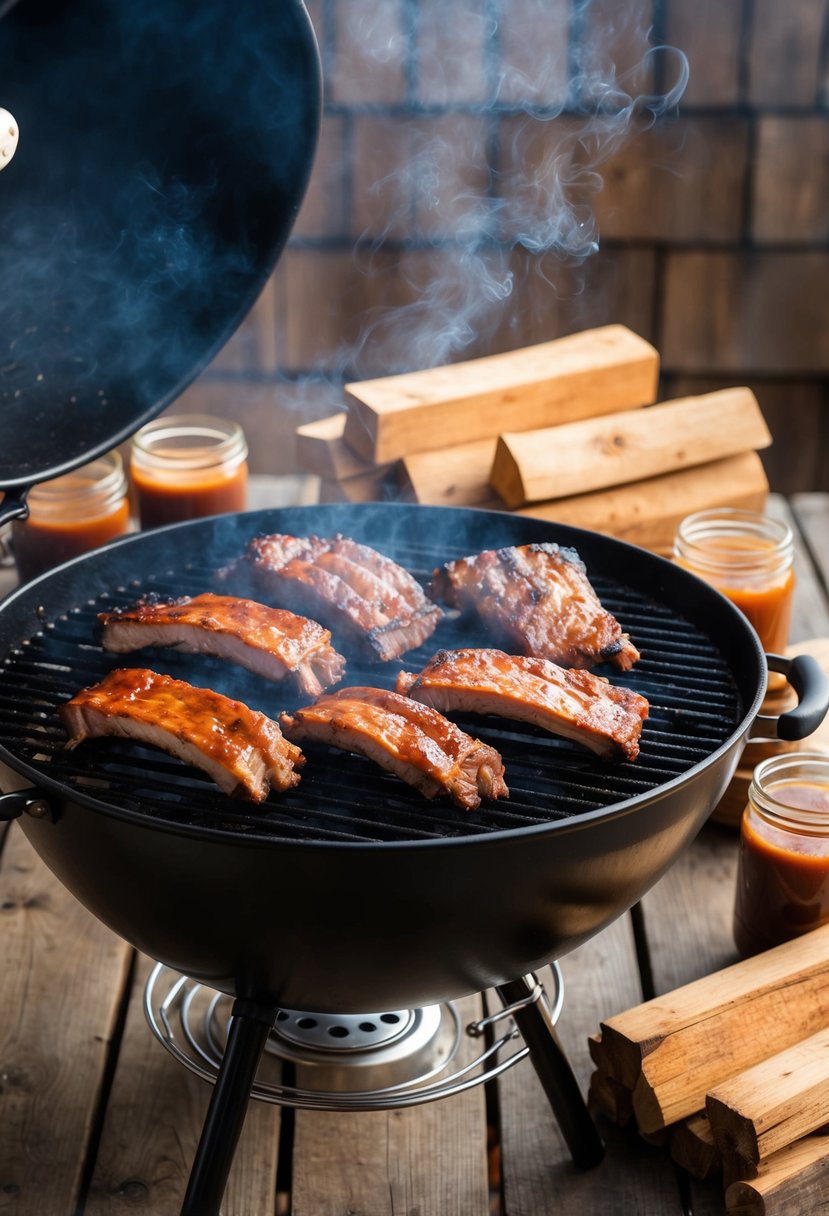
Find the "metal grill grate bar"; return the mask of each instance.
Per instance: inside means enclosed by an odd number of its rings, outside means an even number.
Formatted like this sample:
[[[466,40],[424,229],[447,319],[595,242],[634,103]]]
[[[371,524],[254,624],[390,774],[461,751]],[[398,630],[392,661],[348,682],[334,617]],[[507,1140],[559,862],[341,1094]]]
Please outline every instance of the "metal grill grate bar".
[[[726,662],[700,631],[639,591],[597,577],[592,580],[605,606],[615,614],[643,654],[631,673],[605,672],[611,680],[646,695],[652,707],[635,764],[600,762],[583,748],[530,727],[500,719],[458,715],[457,724],[503,753],[511,798],[469,814],[440,801],[430,802],[362,757],[348,757],[327,748],[307,747],[308,760],[299,788],[256,807],[224,797],[204,775],[157,751],[121,740],[92,741],[69,753],[56,706],[116,666],[144,665],[239,698],[273,717],[301,703],[290,691],[214,659],[156,650],[121,656],[105,655],[97,641],[97,613],[130,604],[149,591],[171,596],[197,593],[212,587],[213,570],[189,565],[183,573],[167,571],[110,591],[73,607],[7,655],[0,690],[0,739],[14,753],[67,785],[118,807],[177,824],[214,827],[285,840],[352,841],[420,840],[473,835],[553,821],[649,792],[703,760],[725,740],[741,717],[741,705]],[[493,644],[475,627],[449,616],[425,646],[390,665],[349,661],[346,683],[391,686],[400,667],[417,671],[437,648]],[[437,563],[427,544],[406,543],[390,553],[425,583]],[[441,550],[440,561],[462,555]]]

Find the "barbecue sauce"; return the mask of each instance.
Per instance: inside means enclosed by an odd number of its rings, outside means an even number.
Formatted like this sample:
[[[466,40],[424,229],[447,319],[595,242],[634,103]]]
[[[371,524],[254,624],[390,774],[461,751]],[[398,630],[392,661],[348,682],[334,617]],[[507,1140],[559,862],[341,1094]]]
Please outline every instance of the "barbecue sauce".
[[[74,472],[34,487],[28,495],[29,516],[27,520],[13,522],[12,540],[16,564],[21,581],[25,581],[57,565],[94,549],[129,530],[129,512],[126,477],[120,455],[114,451]]]
[[[140,525],[145,529],[206,516],[244,510],[247,502],[247,447],[241,429],[233,422],[201,416],[184,416],[159,419],[144,428],[134,437],[131,456],[131,479]]]
[[[756,768],[749,791],[749,801],[742,818],[734,920],[734,939],[743,958],[829,923],[829,756],[802,753],[769,759]]]
[[[784,523],[751,512],[720,509],[698,513],[683,520],[678,530],[674,552],[675,559],[728,597],[751,622],[766,653],[783,654],[787,645],[791,619],[794,586],[793,545],[790,529]]]

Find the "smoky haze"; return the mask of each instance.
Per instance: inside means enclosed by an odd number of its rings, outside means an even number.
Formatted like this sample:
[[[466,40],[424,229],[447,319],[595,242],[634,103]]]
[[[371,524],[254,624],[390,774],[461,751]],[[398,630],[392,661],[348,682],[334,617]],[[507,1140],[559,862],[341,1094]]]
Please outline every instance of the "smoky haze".
[[[545,299],[571,299],[574,317],[585,278],[579,268],[598,250],[601,237],[593,210],[606,161],[644,128],[674,113],[689,76],[683,52],[659,44],[638,3],[598,4],[588,0],[457,0],[453,3],[379,4],[365,0],[340,1],[333,36],[326,26],[330,107],[362,107],[392,154],[359,144],[348,148],[340,172],[349,178],[353,197],[354,279],[382,274],[389,251],[399,250],[393,302],[372,291],[358,332],[320,360],[335,376],[357,378],[436,365],[513,345],[508,336],[517,306],[516,289],[529,276],[540,280],[531,288],[541,310]],[[406,102],[396,107],[380,101],[394,80],[405,82]]]

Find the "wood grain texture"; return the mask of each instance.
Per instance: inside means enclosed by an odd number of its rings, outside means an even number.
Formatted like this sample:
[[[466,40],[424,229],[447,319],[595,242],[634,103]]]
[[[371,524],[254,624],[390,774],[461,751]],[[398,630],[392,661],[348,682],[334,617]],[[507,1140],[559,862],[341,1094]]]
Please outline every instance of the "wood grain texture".
[[[723,1154],[733,1153],[752,1165],[826,1124],[829,1110],[829,1030],[822,1029],[812,1035],[742,1071],[708,1092],[705,1107],[716,1144]]]
[[[701,1112],[680,1121],[670,1129],[669,1150],[674,1161],[697,1179],[707,1179],[719,1175],[722,1170],[721,1156],[716,1146],[710,1123],[706,1115]]]
[[[674,1176],[669,1163],[638,1139],[602,1120],[600,1126],[608,1147],[604,1161],[591,1172],[576,1171],[546,1098],[529,1061],[524,1061],[499,1079],[504,1207],[505,1216],[604,1216],[636,1213],[641,1216],[679,1216]],[[564,1006],[558,1025],[559,1037],[585,1095],[593,1065],[586,1038],[610,1010],[624,1008],[641,996],[629,920],[624,916],[560,962],[564,979]]]
[[[346,1216],[347,1212],[367,1216],[386,1216],[390,1213],[438,1213],[442,1216],[487,1216],[489,1210],[484,1095],[480,1087],[437,1102],[398,1110],[348,1114],[302,1111],[296,1114],[291,1216]],[[480,997],[476,996],[457,1002],[462,1026],[480,1016]],[[464,1035],[457,1059],[470,1060],[480,1051],[480,1043]]]
[[[517,513],[598,531],[663,554],[670,554],[678,524],[687,514],[716,506],[731,506],[762,511],[767,502],[768,484],[760,458],[754,451],[737,456],[604,490],[557,499],[520,508]]]
[[[96,1164],[83,1216],[119,1216],[125,1209],[153,1216],[178,1216],[211,1093],[209,1084],[184,1068],[152,1037],[143,1012],[144,985],[154,963],[140,955]],[[223,1216],[274,1216],[276,1179],[280,1108],[251,1100],[222,1206]]]
[[[349,411],[344,434],[345,441],[362,457],[381,463],[415,452],[440,449],[495,436],[505,430],[530,429],[646,404],[654,400],[659,360],[655,348],[622,325],[611,325],[514,351],[457,364],[346,385]]]
[[[725,1193],[725,1205],[728,1216],[822,1216],[829,1208],[829,1134],[810,1136],[781,1150],[759,1165],[757,1176],[749,1181],[737,1181],[728,1186]]]
[[[645,409],[624,411],[571,424],[518,433],[502,433],[498,439],[490,482],[509,507],[601,490],[708,463],[768,446],[772,439],[753,394],[748,388],[736,388],[658,404]]]
[[[130,948],[90,915],[48,871],[15,824],[5,843],[0,874],[2,1013],[0,1020],[0,1208],[20,1216],[74,1216],[87,1146],[131,952]]]
[[[829,945],[829,925],[683,986],[601,1023],[602,1038],[608,1052],[611,1075],[634,1090],[634,1110],[641,1130],[654,1131],[700,1109],[707,1091],[732,1075],[816,1032],[829,1020],[829,962],[824,953]],[[717,1041],[718,1051],[711,1053],[711,1041]]]
[[[400,487],[403,498],[411,501],[436,505],[477,506],[503,509],[503,504],[488,483],[497,442],[493,437],[433,452],[413,453],[403,457],[400,463]]]
[[[822,249],[671,251],[666,255],[664,290],[664,324],[660,350],[666,371],[746,376],[748,369],[755,376],[766,374],[789,375],[802,379],[825,375],[829,364],[829,319],[822,305],[822,290],[829,268],[829,253]]]

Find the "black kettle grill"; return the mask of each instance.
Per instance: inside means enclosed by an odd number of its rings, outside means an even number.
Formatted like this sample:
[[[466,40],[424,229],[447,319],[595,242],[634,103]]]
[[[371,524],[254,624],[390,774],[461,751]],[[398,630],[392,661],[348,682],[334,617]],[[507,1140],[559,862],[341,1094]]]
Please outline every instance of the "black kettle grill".
[[[124,539],[42,576],[0,604],[0,817],[14,818],[59,879],[103,921],[149,955],[235,998],[228,1037],[182,1216],[216,1216],[263,1045],[281,1007],[350,1013],[454,997],[492,985],[510,1002],[577,1163],[593,1165],[603,1150],[541,1003],[526,975],[600,930],[650,888],[700,828],[734,771],[765,694],[768,663],[750,626],[729,602],[686,572],[654,556],[603,537],[500,513],[387,506],[301,508],[194,522]],[[84,463],[122,441],[174,399],[235,329],[266,279],[287,237],[308,177],[319,120],[319,64],[312,32],[300,0],[20,0],[0,6],[0,102],[20,123],[20,147],[0,179],[0,522],[26,515],[26,489]],[[609,766],[540,731],[478,720],[463,723],[505,754],[512,798],[472,816],[424,800],[358,757],[315,755],[298,790],[249,813],[178,762],[126,743],[65,752],[56,706],[112,665],[94,641],[95,614],[148,590],[178,594],[207,589],[216,568],[261,530],[349,534],[386,552],[425,580],[438,562],[493,546],[552,539],[578,547],[600,595],[644,652],[624,681],[652,700],[641,756],[634,765]],[[772,659],[801,693],[801,705],[766,727],[790,739],[810,733],[826,711],[827,691],[815,663]],[[165,655],[167,670],[239,695],[238,674]],[[446,619],[434,645],[487,644],[465,623]],[[272,714],[289,707],[281,692],[251,681],[243,696]],[[354,683],[392,682],[397,670],[357,662],[348,667]],[[405,659],[414,668],[432,653],[428,645]]]

